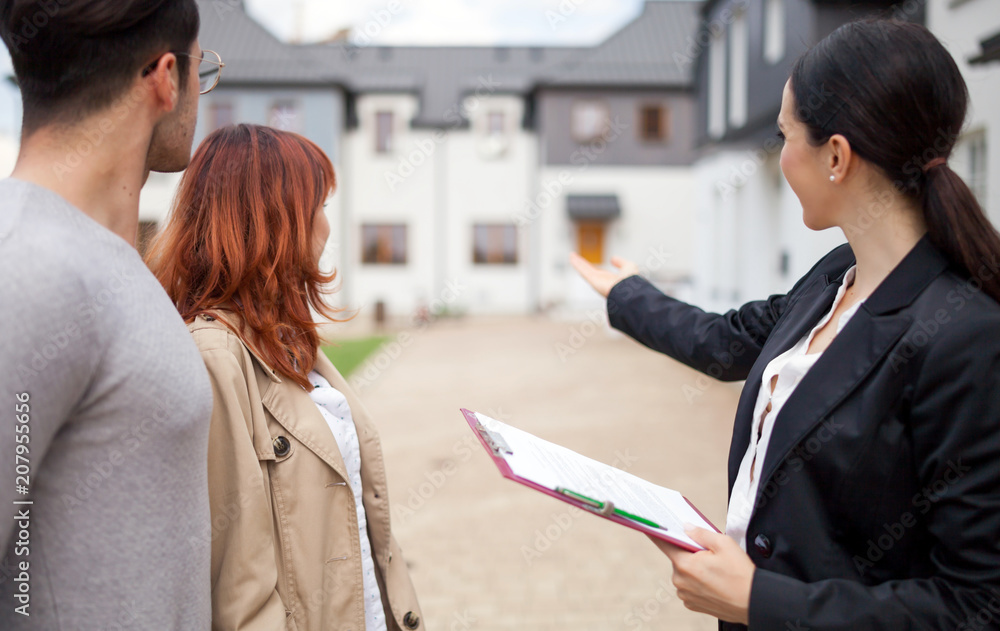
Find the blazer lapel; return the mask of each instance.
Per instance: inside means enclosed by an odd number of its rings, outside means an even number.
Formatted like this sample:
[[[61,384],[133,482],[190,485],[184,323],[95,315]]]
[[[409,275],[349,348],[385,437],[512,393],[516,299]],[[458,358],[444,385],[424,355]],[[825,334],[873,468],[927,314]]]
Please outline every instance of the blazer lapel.
[[[932,280],[947,268],[947,261],[924,236],[865,302],[802,379],[775,419],[775,426],[762,467],[762,475],[757,494],[758,499],[766,484],[790,451],[860,385],[873,368],[895,345],[912,323],[913,317],[900,310],[913,302]]]
[[[769,478],[784,460],[787,454],[863,382],[873,366],[891,350],[910,325],[912,318],[906,315],[872,316],[863,304],[844,328],[838,333],[829,346],[802,379],[775,419],[775,427],[763,463],[761,481],[757,493],[758,499]]]
[[[765,345],[746,380],[738,405],[729,455],[729,492],[731,492],[743,458],[749,445],[754,409],[761,385],[762,375],[769,362],[793,346],[813,327],[830,308],[841,284],[840,279],[832,284],[826,275],[816,277],[810,285],[806,286],[790,310],[783,314]]]

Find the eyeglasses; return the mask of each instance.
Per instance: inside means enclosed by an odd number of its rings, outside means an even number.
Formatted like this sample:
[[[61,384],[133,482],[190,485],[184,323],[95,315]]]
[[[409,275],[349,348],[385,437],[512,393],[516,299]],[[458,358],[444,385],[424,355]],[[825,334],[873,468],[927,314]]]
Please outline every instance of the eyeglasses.
[[[212,50],[202,49],[202,58],[194,57],[186,53],[180,53],[199,60],[198,74],[199,78],[200,94],[206,94],[216,87],[220,79],[222,69],[226,64],[222,62],[219,54]]]
[[[202,57],[195,57],[189,53],[177,51],[170,51],[177,55],[183,55],[199,61],[198,73],[200,94],[204,95],[216,87],[220,79],[222,69],[226,64],[222,62],[219,54],[212,50],[202,49]],[[146,76],[154,69],[159,60],[159,56],[158,58],[145,67],[142,74]]]

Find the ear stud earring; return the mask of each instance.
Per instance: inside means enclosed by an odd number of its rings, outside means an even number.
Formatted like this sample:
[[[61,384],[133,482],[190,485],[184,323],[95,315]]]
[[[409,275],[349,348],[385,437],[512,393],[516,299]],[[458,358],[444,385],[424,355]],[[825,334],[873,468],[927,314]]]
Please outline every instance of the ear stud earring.
[[[833,175],[831,174],[829,179],[830,179],[831,182],[835,181],[835,175]]]

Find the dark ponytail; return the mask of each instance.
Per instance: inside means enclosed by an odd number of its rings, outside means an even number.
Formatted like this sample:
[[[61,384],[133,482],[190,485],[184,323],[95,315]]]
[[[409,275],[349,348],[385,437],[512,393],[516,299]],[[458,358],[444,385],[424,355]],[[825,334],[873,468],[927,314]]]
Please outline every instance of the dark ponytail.
[[[807,126],[812,144],[823,144],[834,134],[842,134],[859,156],[881,169],[901,193],[917,201],[923,211],[930,241],[956,266],[981,282],[984,292],[1000,303],[1000,276],[986,270],[996,267],[995,257],[1000,256],[1000,235],[985,215],[971,190],[946,162],[963,128],[969,99],[967,87],[951,55],[927,29],[919,24],[870,18],[843,25],[797,60],[791,73],[791,86],[797,105],[797,117]]]
[[[1000,239],[995,228],[986,217],[974,195],[964,181],[947,164],[927,170],[927,183],[923,201],[923,210],[931,242],[954,262],[962,266],[969,274],[979,280],[988,295],[1000,303],[1000,280],[988,269],[997,267],[993,258],[1000,254]]]

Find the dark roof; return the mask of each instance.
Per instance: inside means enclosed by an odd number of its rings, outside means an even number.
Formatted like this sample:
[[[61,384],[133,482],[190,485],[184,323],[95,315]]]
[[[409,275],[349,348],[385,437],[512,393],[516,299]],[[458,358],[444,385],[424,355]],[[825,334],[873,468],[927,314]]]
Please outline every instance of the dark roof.
[[[674,56],[688,48],[697,28],[699,0],[647,0],[641,15],[602,43],[593,47],[545,47],[355,46],[343,41],[325,44],[291,45],[281,42],[232,2],[198,0],[202,19],[201,46],[218,51],[226,65],[221,84],[248,84],[339,85],[351,92],[411,92],[418,96],[421,106],[413,123],[418,126],[449,127],[461,122],[463,98],[471,94],[527,94],[540,87],[633,87],[688,88],[694,84],[690,64],[679,63]]]
[[[572,220],[610,220],[621,216],[621,211],[617,195],[568,195],[566,199],[568,214]]]
[[[197,0],[200,13],[201,25],[199,40],[202,47],[218,52],[226,65],[221,78],[222,84],[294,84],[309,85],[334,83],[335,79],[327,69],[296,47],[280,41],[248,15],[239,4],[214,0]]]
[[[867,5],[867,8],[881,7],[888,8],[900,3],[900,0],[808,0],[817,5],[837,5],[850,6],[854,5],[863,6]],[[704,0],[700,10],[703,17],[709,15],[717,4],[724,0]]]
[[[587,49],[560,69],[552,85],[573,85],[686,87],[692,84],[692,63],[685,51],[692,46],[694,36],[700,23],[700,2],[688,1],[647,1],[641,15],[596,47]]]
[[[344,85],[355,92],[396,91],[412,92],[418,95],[421,105],[413,124],[431,126],[452,126],[456,123],[455,114],[460,113],[462,100],[470,94],[523,94],[532,90],[536,84],[552,79],[558,64],[583,51],[579,48],[483,47],[352,47],[342,43],[307,46],[319,64],[335,74]]]

